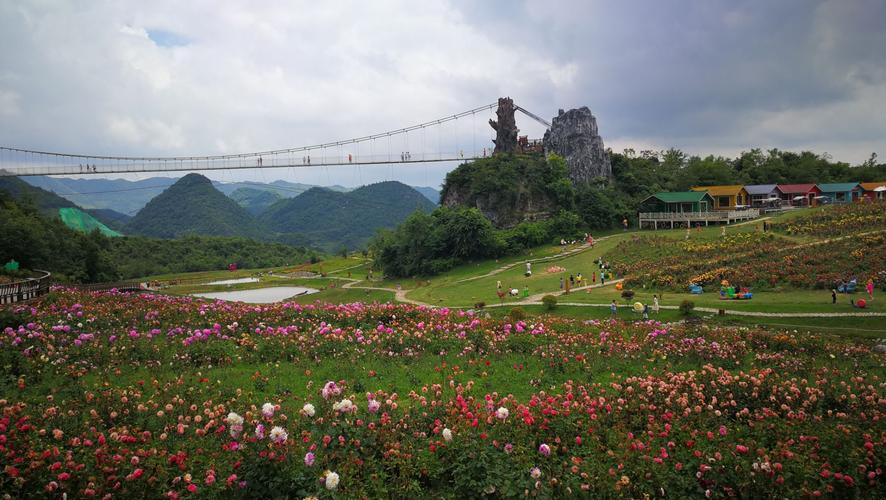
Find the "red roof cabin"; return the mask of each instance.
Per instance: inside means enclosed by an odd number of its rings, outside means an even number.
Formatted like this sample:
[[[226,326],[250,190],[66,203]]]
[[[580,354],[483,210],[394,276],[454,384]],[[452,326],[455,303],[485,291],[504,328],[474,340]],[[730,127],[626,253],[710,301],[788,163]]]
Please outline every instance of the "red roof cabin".
[[[780,191],[783,202],[792,206],[799,207],[816,206],[818,203],[816,197],[821,196],[821,190],[814,184],[778,184],[776,188]]]

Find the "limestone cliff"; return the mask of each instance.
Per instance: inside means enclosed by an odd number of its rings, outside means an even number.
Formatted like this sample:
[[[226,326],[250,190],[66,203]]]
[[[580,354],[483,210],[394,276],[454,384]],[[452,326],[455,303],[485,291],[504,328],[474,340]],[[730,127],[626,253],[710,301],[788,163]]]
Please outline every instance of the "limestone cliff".
[[[543,141],[545,153],[554,153],[565,158],[570,178],[575,185],[587,184],[594,179],[602,177],[607,178],[611,177],[611,167],[610,160],[598,131],[596,119],[587,106],[567,111],[559,110],[558,116],[553,118],[551,128],[545,133]]]

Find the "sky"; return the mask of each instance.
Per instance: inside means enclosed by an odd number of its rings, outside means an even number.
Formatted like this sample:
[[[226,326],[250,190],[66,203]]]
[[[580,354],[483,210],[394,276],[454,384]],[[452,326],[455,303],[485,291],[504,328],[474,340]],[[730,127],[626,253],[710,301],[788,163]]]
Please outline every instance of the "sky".
[[[368,135],[433,120],[511,97],[521,106],[549,119],[562,109],[588,106],[597,118],[604,144],[615,151],[678,148],[692,154],[733,156],[754,147],[815,151],[856,165],[875,153],[886,158],[886,2],[879,0],[834,0],[516,1],[239,1],[235,0],[169,1],[34,0],[0,2],[0,145],[72,153],[122,155],[194,155],[238,153],[309,145]],[[215,180],[275,180],[353,186],[387,179],[438,187],[454,163],[395,166],[225,171],[206,174]],[[433,149],[433,133],[460,144],[491,144],[490,114],[437,131],[398,149]],[[521,133],[540,138],[545,128],[519,115]]]

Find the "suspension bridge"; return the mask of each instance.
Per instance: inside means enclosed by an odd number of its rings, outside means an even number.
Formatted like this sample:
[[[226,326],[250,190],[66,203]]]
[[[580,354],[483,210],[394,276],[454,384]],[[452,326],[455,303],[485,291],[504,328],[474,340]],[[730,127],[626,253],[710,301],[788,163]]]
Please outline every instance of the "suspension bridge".
[[[490,140],[485,136],[478,142],[477,120],[482,119],[481,130],[490,130],[485,121],[492,116],[499,103],[494,103],[437,119],[398,129],[355,138],[313,145],[246,153],[196,156],[123,156],[76,154],[0,146],[0,176],[81,175],[94,175],[126,173],[322,167],[336,166],[406,164],[456,161],[463,162],[491,156],[493,149]],[[550,123],[516,104],[513,108],[549,129]],[[471,126],[471,134],[465,134],[465,122]]]

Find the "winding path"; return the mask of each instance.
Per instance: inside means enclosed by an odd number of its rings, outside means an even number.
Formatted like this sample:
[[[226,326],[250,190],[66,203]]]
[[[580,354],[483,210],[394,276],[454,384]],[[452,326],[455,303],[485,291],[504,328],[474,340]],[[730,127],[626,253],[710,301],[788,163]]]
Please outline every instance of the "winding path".
[[[886,312],[824,312],[820,313],[800,312],[767,312],[724,309],[726,315],[750,317],[783,318],[829,318],[852,317],[886,317]],[[573,256],[593,248],[590,244],[585,243],[573,249],[555,255],[520,261],[502,266],[486,273],[458,280],[453,283],[462,283],[495,275],[518,266],[533,263],[554,261]],[[342,288],[384,291],[394,293],[394,301],[428,307],[442,307],[409,298],[406,295],[409,290],[384,287],[358,286],[363,280],[344,278],[337,278],[348,282]],[[518,305],[542,305],[541,299],[546,295],[562,296],[559,289],[535,294],[517,301],[487,305],[488,308],[499,307],[512,307]],[[828,243],[859,235],[850,235],[794,245],[787,249],[792,249]],[[608,281],[606,285],[595,284],[572,288],[571,293],[607,286],[612,286],[623,281],[623,279]],[[581,307],[611,307],[610,303],[593,303],[559,302],[557,305]],[[696,307],[695,311],[710,313],[718,313],[720,309],[709,307]],[[611,238],[625,236],[621,234],[615,234],[596,239],[595,243]],[[679,306],[661,305],[660,309],[677,310]],[[883,231],[872,231],[864,234],[875,234]],[[631,307],[624,305],[617,305],[622,309]],[[761,218],[750,222],[759,222]]]

